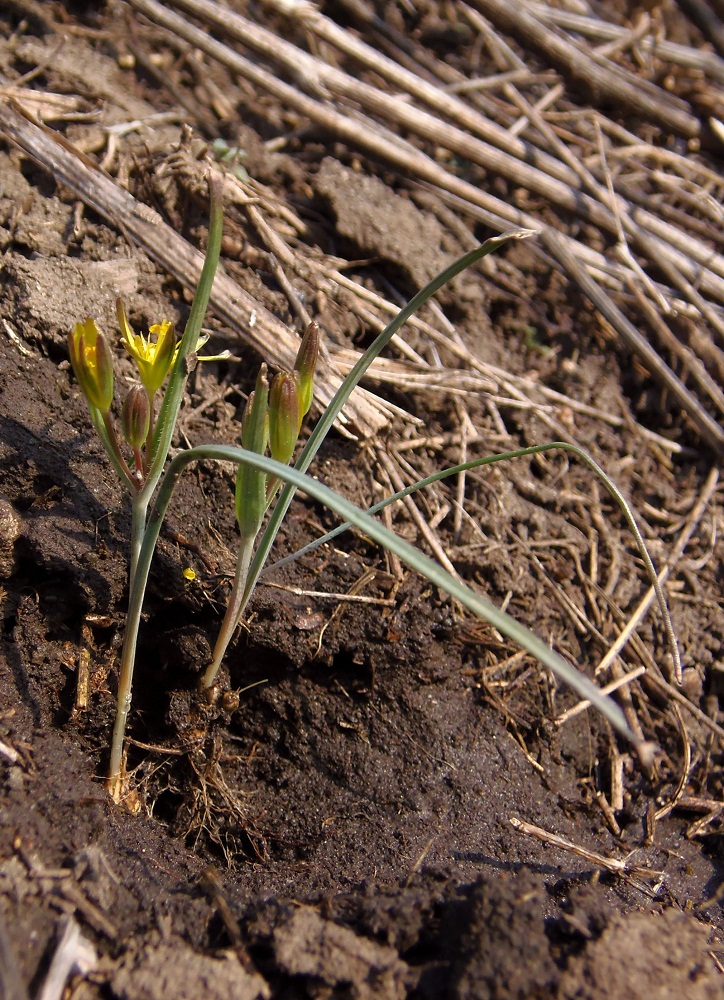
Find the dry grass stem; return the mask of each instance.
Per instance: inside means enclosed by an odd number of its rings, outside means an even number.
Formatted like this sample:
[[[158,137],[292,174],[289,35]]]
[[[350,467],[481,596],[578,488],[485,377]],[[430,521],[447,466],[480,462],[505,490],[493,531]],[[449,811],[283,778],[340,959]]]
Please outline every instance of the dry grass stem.
[[[715,492],[719,481],[719,471],[715,466],[709,474],[700,495],[692,509],[676,542],[658,576],[659,583],[663,587],[682,556],[690,540],[698,527]],[[595,671],[597,675],[603,673],[617,657],[655,600],[654,588],[650,587],[631,617],[626,627],[617,638],[599,664]]]
[[[646,673],[646,667],[640,666],[625,673],[613,681],[601,688],[602,693],[607,694],[611,694],[617,691],[624,686],[630,684],[642,675]],[[561,726],[586,710],[590,707],[590,702],[586,700],[582,700],[557,717],[555,721],[556,725]]]
[[[659,882],[663,879],[665,873],[634,864],[628,859],[624,860],[608,857],[597,852],[591,851],[565,838],[544,829],[534,824],[522,821],[516,817],[510,817],[510,823],[517,830],[529,836],[534,837],[543,843],[564,850],[584,859],[598,868],[613,874],[636,879],[643,879]],[[657,895],[657,889],[651,895]],[[639,888],[644,889],[639,883]]]

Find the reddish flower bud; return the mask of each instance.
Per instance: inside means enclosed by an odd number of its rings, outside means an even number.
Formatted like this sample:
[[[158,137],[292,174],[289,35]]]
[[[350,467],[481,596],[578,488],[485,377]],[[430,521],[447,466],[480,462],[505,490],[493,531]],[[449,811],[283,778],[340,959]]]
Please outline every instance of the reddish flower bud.
[[[146,442],[150,424],[150,408],[146,389],[140,385],[133,385],[129,391],[123,403],[121,424],[124,438],[133,449],[140,449]]]
[[[282,372],[276,375],[272,383],[269,396],[269,444],[272,457],[285,464],[289,462],[293,454],[298,437],[302,419],[301,400],[300,375],[298,371],[291,372]]]

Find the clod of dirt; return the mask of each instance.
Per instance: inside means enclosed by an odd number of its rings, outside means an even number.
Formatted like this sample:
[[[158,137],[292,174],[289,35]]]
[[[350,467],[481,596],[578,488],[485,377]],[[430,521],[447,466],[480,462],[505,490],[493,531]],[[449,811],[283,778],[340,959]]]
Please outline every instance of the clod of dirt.
[[[259,974],[246,971],[234,953],[225,953],[219,957],[203,956],[176,941],[172,944],[159,944],[151,947],[140,942],[133,944],[112,974],[110,983],[113,994],[121,1000],[166,1000],[170,997],[179,1000],[269,1000],[271,992],[267,984]]]
[[[515,998],[552,995],[558,972],[551,956],[544,926],[546,894],[541,878],[522,871],[513,879],[481,879],[470,896],[468,915],[469,923],[461,942],[460,955],[453,976],[453,983],[449,995],[457,1000],[485,1000],[498,997]]]
[[[78,321],[92,315],[107,331],[116,329],[112,306],[119,295],[126,300],[136,292],[139,282],[139,267],[135,259],[128,259],[121,250],[109,260],[79,260],[65,256],[50,257],[40,256],[30,260],[14,254],[7,264],[7,279],[13,286],[17,304],[15,321],[26,341],[49,340],[64,348],[67,334],[72,325],[67,319],[73,315]],[[47,288],[55,290],[51,300],[47,295]]]
[[[316,191],[328,201],[335,215],[337,232],[351,242],[357,254],[375,256],[392,264],[407,277],[415,288],[420,288],[454,260],[454,255],[444,249],[445,241],[449,239],[439,222],[431,215],[420,210],[408,200],[394,193],[378,178],[361,175],[330,158],[325,158],[315,180]],[[390,218],[395,220],[394,227],[389,224]]]
[[[609,1000],[622,997],[632,1000],[708,1000],[720,993],[721,977],[715,970],[708,951],[706,929],[681,912],[667,910],[654,920],[650,914],[634,913],[623,916],[615,914],[600,939],[590,944],[583,956],[573,959],[562,980],[559,994],[560,1000]]]
[[[408,965],[399,959],[395,950],[358,936],[351,930],[324,919],[311,909],[297,909],[288,921],[276,927],[273,933],[273,945],[278,966],[289,974],[320,981],[331,988],[348,987],[344,995],[357,1000],[401,1000],[407,996],[410,974]]]

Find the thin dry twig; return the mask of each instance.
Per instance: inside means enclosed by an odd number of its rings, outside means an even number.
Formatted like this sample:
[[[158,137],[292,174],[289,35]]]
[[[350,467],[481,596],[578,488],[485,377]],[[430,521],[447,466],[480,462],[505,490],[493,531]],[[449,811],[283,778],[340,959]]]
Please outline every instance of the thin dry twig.
[[[576,214],[610,232],[616,232],[615,219],[606,205],[588,195],[577,171],[567,162],[559,159],[557,167],[553,167],[554,157],[548,156],[546,163],[547,173],[529,164],[530,149],[510,151],[511,138],[505,129],[494,136],[497,145],[484,142],[401,99],[344,72],[312,55],[254,22],[210,0],[175,0],[175,5],[203,19],[228,35],[253,49],[274,64],[283,66],[303,88],[316,98],[328,95],[340,101],[352,101],[347,114],[354,114],[357,107],[420,136],[423,140],[448,149],[545,197],[554,204]],[[658,216],[632,207],[632,219],[639,229],[650,228],[658,247],[658,256],[671,257],[671,264],[695,280],[688,256],[724,277],[724,260],[712,254],[711,248],[666,223]],[[183,18],[169,19],[154,0],[128,0],[134,6],[169,26],[172,22],[189,39],[194,30]],[[397,131],[384,130],[398,153],[414,158],[421,168],[427,167],[426,158],[415,157],[413,147],[401,147]],[[213,43],[211,55],[231,66],[238,55],[226,47]],[[377,123],[376,136],[380,140],[380,127]],[[455,178],[449,172],[440,171],[449,178]],[[363,142],[361,134],[356,141]]]
[[[699,70],[718,82],[724,83],[724,61],[714,53],[702,48],[696,48],[673,42],[660,37],[653,30],[636,43],[643,53],[684,68]],[[627,29],[609,21],[536,2],[528,2],[526,5],[530,13],[544,23],[556,26],[598,42],[607,42],[616,41],[626,34]]]
[[[683,528],[658,577],[659,584],[664,587],[667,580],[679,561],[705,513],[707,507],[716,490],[719,479],[719,470],[714,466],[710,471],[697,501],[690,512]],[[650,587],[640,602],[623,631],[617,638],[599,664],[595,671],[596,675],[603,673],[619,654],[656,598],[654,588]]]
[[[644,879],[661,883],[664,877],[664,873],[647,867],[634,864],[628,859],[623,860],[609,857],[582,847],[561,836],[548,831],[541,827],[521,820],[516,817],[510,817],[509,821],[515,829],[527,835],[534,837],[542,842],[569,852],[612,874],[635,880]],[[658,886],[651,892],[639,884],[639,888],[648,892],[653,896],[658,895]]]
[[[714,421],[702,405],[683,384],[660,356],[642,336],[573,256],[559,234],[547,228],[540,236],[549,251],[561,264],[567,272],[619,335],[630,349],[640,356],[657,380],[667,387],[683,410],[687,413],[704,440],[720,454],[724,454],[724,429]]]
[[[664,818],[675,808],[682,797],[687,785],[691,768],[691,749],[688,734],[678,705],[671,703],[670,708],[676,721],[682,746],[682,760],[680,776],[675,789],[669,800],[654,813],[656,821]]]
[[[624,686],[630,684],[643,674],[646,674],[646,667],[641,666],[625,673],[600,689],[601,693],[606,695],[614,693]],[[588,700],[584,699],[560,715],[555,720],[555,724],[561,726],[589,708],[591,704]]]
[[[412,497],[408,496],[403,500],[413,521],[436,557],[447,571],[457,579],[459,575],[434,532],[430,527],[427,520],[421,514]],[[380,447],[375,450],[378,461],[389,477],[395,492],[401,491],[407,485],[403,481],[399,471],[389,454]]]

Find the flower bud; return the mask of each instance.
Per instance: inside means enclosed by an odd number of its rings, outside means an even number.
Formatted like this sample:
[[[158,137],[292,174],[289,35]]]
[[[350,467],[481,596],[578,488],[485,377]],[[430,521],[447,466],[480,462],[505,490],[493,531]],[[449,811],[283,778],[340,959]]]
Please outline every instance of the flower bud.
[[[129,391],[123,403],[121,424],[124,438],[133,449],[140,449],[146,442],[150,424],[150,409],[147,391],[142,385],[133,385]]]
[[[300,377],[300,410],[301,414],[300,421],[309,410],[311,406],[313,395],[313,381],[319,353],[319,327],[316,321],[312,321],[307,327],[300,346],[294,366]]]
[[[300,377],[298,370],[292,373],[282,372],[274,376],[269,395],[269,444],[272,457],[285,464],[291,460],[298,437],[302,419]]]
[[[105,413],[109,410],[113,397],[114,380],[113,369],[113,357],[107,341],[96,325],[95,320],[89,317],[82,323],[77,323],[69,337],[69,351],[71,363],[77,380],[90,405]]]
[[[237,519],[241,534],[245,537],[253,537],[257,534],[266,509],[266,475],[262,472],[242,464],[238,466],[235,493]],[[259,373],[254,391],[249,396],[242,420],[242,444],[245,449],[262,455],[266,448],[268,433],[268,410],[269,388],[266,365],[262,364]]]
[[[248,399],[242,419],[242,444],[244,448],[261,454],[265,451],[267,443],[268,425],[267,417],[269,394],[269,386],[266,364],[261,364],[255,387]]]

